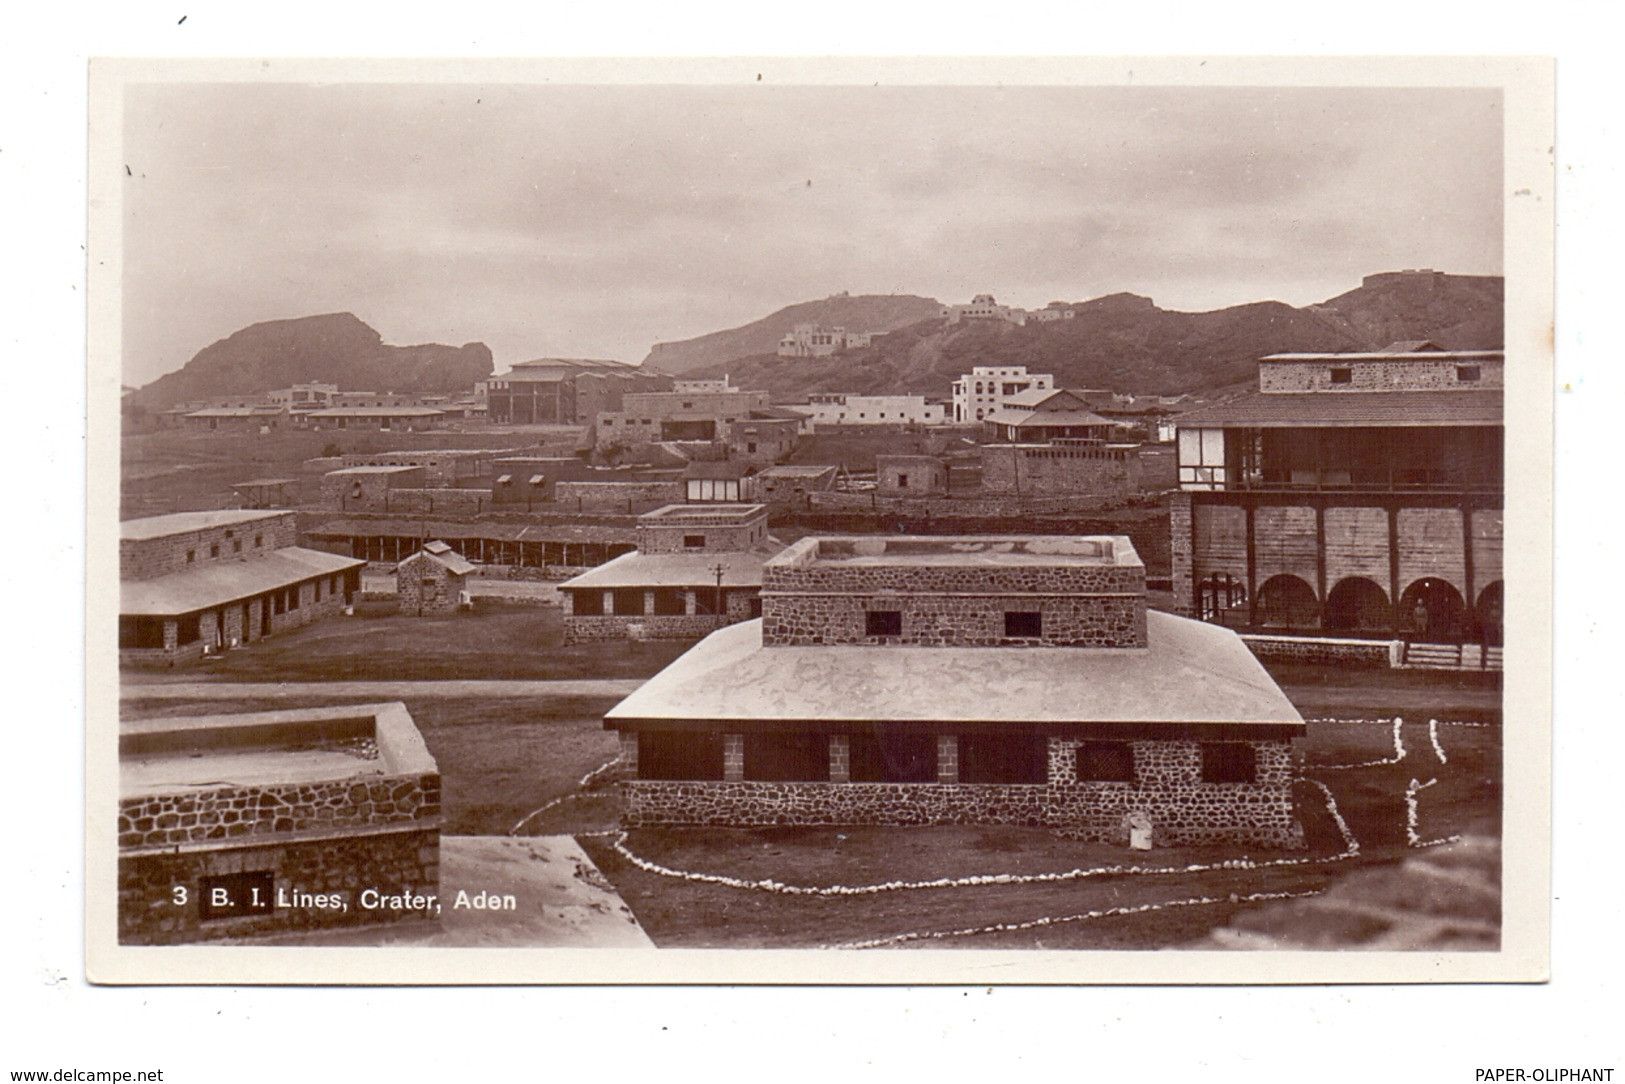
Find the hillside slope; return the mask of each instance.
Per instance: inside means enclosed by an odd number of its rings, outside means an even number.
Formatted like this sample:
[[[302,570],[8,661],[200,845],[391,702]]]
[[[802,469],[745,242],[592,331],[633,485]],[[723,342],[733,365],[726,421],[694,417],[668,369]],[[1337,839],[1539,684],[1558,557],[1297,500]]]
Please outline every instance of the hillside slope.
[[[730,375],[738,386],[765,389],[784,400],[814,392],[950,394],[952,381],[975,365],[1014,364],[1055,375],[1058,385],[1139,394],[1211,393],[1255,380],[1257,358],[1276,352],[1369,350],[1407,339],[1430,339],[1449,349],[1498,348],[1502,345],[1501,278],[1438,276],[1429,283],[1387,280],[1302,309],[1271,300],[1194,314],[1160,309],[1148,298],[1120,293],[1075,305],[1075,319],[1019,327],[998,321],[968,321],[952,326],[934,317],[876,338],[871,348],[822,359],[787,359],[763,353],[707,366],[694,375]]]
[[[838,295],[823,299],[791,305],[753,323],[678,342],[657,343],[643,362],[674,375],[721,364],[740,357],[774,354],[782,337],[798,323],[814,323],[827,327],[841,327],[854,332],[884,333],[936,316],[941,306],[937,300],[911,295]]]
[[[492,373],[492,354],[484,344],[475,342],[459,347],[437,344],[394,346],[384,344],[378,332],[349,312],[256,323],[200,350],[183,368],[163,376],[133,393],[128,402],[151,409],[165,409],[179,402],[261,392],[302,382],[330,382],[345,390],[393,391],[399,393],[462,392]]]

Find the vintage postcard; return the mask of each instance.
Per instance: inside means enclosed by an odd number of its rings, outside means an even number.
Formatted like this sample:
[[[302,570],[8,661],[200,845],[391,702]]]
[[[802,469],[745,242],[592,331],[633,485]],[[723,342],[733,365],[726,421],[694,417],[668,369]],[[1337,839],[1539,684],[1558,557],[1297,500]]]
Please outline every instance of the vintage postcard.
[[[1542,981],[1549,935],[1553,70],[1543,58],[779,59],[688,61],[95,60],[91,65],[87,963],[99,983],[1133,983]]]

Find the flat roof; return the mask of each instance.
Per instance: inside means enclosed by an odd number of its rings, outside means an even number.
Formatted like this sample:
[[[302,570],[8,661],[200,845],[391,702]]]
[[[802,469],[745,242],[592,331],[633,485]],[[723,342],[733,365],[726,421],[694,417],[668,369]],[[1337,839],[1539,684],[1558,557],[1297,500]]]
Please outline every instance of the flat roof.
[[[120,611],[121,615],[172,616],[211,608],[290,586],[314,577],[346,571],[366,564],[361,560],[299,547],[288,547],[243,560],[211,561],[178,572],[148,580],[122,582]]]
[[[1175,724],[1204,727],[1303,728],[1301,716],[1240,638],[1229,629],[1155,611],[1147,613],[1148,648],[833,646],[762,646],[760,619],[729,626],[711,634],[607,713],[606,725],[755,723],[765,730],[776,724],[837,723],[867,726],[879,722],[1026,724]]]
[[[416,471],[424,469],[421,464],[407,465],[363,465],[341,468],[328,472],[326,476],[339,475],[370,475],[395,473],[409,471]]]
[[[838,471],[838,467],[834,465],[777,465],[761,470],[758,474],[758,478],[787,477],[817,477],[826,473]]]
[[[720,552],[647,554],[641,553],[624,554],[559,585],[561,589],[590,588],[612,589],[622,587],[700,587],[717,585],[717,566],[723,567],[721,587],[760,587],[766,554],[759,552]]]
[[[1478,350],[1450,351],[1436,350],[1396,350],[1337,353],[1279,353],[1261,357],[1259,362],[1329,362],[1373,360],[1377,361],[1414,360],[1438,361],[1443,360],[1504,360],[1505,350]]]
[[[122,721],[120,725],[120,794],[125,797],[226,787],[300,783],[394,774],[437,772],[437,766],[403,703],[394,703]]]
[[[977,536],[859,536],[803,538],[773,559],[774,566],[789,568],[839,564],[846,566],[970,566],[993,567],[1017,565],[1053,566],[1087,564],[1138,567],[1142,564],[1128,536]]]
[[[1195,409],[1176,418],[1179,428],[1245,426],[1265,428],[1336,427],[1496,426],[1503,425],[1503,391],[1499,389],[1447,390],[1425,391],[1340,391],[1255,393],[1233,401]]]
[[[445,412],[435,408],[416,406],[394,406],[392,407],[337,407],[311,411],[305,416],[313,418],[338,417],[424,417],[441,415]]]
[[[290,514],[287,510],[252,510],[232,509],[181,512],[123,521],[120,525],[120,538],[126,540],[145,540],[172,535],[271,519]]]
[[[334,519],[304,532],[307,536],[327,538],[379,537],[438,538],[484,538],[489,540],[506,541],[611,544],[635,542],[635,528],[628,526],[564,524],[528,525],[490,521],[425,520],[407,517],[386,517],[374,520]]]

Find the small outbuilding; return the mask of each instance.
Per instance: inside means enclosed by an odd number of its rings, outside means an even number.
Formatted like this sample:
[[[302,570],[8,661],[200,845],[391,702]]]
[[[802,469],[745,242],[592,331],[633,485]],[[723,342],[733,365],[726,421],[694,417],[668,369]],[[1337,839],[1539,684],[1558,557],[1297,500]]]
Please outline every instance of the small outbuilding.
[[[437,540],[428,543],[418,552],[400,562],[395,570],[399,613],[420,616],[454,613],[467,599],[466,587],[467,577],[476,567],[444,542]]]

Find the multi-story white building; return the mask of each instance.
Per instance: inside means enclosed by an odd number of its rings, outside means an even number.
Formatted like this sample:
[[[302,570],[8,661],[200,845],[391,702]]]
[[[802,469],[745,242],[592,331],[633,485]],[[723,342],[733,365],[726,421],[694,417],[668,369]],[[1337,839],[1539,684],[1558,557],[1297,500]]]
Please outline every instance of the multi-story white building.
[[[814,323],[799,323],[778,342],[777,355],[785,357],[811,357],[826,356],[847,350],[869,347],[873,333],[850,332],[842,327],[826,328]]]
[[[1025,326],[1028,315],[1024,309],[998,304],[992,294],[979,294],[968,304],[944,305],[940,316],[952,325],[966,319],[979,319],[1002,320],[1020,326]]]
[[[1053,374],[1029,374],[1024,366],[975,366],[970,373],[954,381],[952,398],[953,418],[954,423],[968,423],[979,422],[988,414],[1002,405],[1007,398],[1032,390],[1051,390],[1054,386]]]

